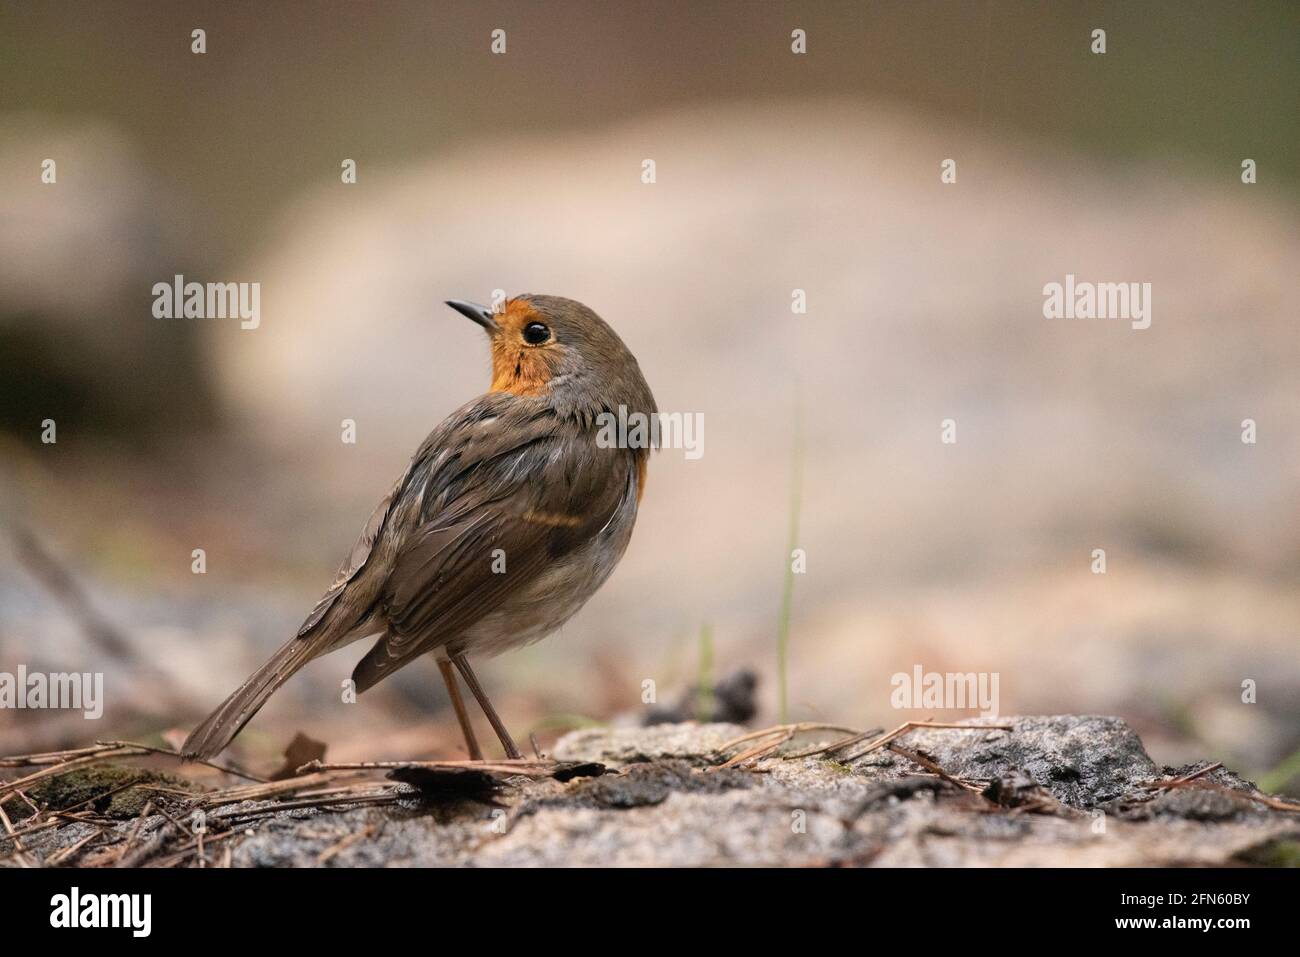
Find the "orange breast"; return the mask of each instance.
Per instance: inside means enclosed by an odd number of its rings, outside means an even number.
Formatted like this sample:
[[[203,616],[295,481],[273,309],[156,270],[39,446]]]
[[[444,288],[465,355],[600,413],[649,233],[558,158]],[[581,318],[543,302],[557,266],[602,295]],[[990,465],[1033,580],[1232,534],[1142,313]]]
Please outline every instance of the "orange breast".
[[[514,299],[507,302],[505,308],[496,318],[501,330],[492,340],[493,375],[490,392],[505,392],[526,397],[545,394],[553,374],[547,349],[528,347],[521,343],[521,331],[529,322],[541,320],[538,314],[524,299]]]

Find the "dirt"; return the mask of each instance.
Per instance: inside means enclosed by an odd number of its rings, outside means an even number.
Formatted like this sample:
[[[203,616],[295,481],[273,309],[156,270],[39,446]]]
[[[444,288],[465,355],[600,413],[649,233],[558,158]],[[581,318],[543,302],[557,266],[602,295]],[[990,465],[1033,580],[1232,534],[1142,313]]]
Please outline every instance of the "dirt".
[[[898,743],[945,772],[939,777],[900,754],[880,749],[865,755],[790,757],[817,737],[790,742],[783,751],[739,767],[724,767],[726,741],[747,732],[737,725],[687,723],[573,732],[556,744],[560,776],[475,771],[471,774],[403,770],[372,783],[395,790],[381,806],[289,808],[266,799],[207,808],[204,864],[239,866],[564,866],[569,865],[1030,866],[1294,866],[1300,863],[1300,812],[1271,807],[1250,783],[1221,767],[1171,788],[1170,783],[1207,765],[1159,769],[1123,720],[1098,715],[1004,718],[1011,731],[977,720],[960,729],[914,729]],[[69,822],[23,836],[24,854],[41,862],[63,852],[74,865],[114,861],[129,849],[131,863],[196,866],[199,854],[183,806],[141,817],[149,786],[193,788],[171,775],[136,768],[103,766],[51,778],[29,792],[34,801],[65,807],[87,800],[100,816],[94,824]],[[104,828],[72,855],[66,850]],[[11,854],[12,842],[0,841],[0,854]]]

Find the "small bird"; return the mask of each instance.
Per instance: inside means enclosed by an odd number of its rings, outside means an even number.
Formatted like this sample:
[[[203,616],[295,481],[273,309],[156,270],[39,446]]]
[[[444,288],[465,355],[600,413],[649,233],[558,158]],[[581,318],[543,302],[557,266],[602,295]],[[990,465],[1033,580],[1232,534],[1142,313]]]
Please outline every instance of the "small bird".
[[[581,302],[553,296],[525,295],[506,300],[497,311],[469,302],[450,300],[446,304],[484,328],[491,341],[492,379],[489,391],[455,411],[426,438],[391,491],[377,506],[336,578],[293,637],[235,691],[186,739],[182,753],[203,760],[222,751],[279,686],[309,661],[360,639],[379,636],[352,673],[357,692],[361,692],[426,653],[436,659],[472,759],[482,758],[456,679],[457,670],[484,712],[510,759],[522,756],[469,665],[468,655],[492,655],[542,638],[570,619],[608,578],[628,545],[645,485],[649,446],[628,448],[599,439],[598,419],[605,414],[642,413],[648,420],[658,415],[654,399],[634,357],[609,325]]]

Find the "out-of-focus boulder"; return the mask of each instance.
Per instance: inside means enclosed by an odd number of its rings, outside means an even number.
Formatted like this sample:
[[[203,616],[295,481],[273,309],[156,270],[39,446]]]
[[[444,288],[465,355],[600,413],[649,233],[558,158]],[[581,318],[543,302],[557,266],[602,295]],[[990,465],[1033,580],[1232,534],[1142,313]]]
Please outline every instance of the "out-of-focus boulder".
[[[201,224],[187,219],[181,199],[129,142],[109,127],[100,125],[60,125],[17,114],[0,115],[0,258],[0,428],[36,441],[43,419],[53,418],[64,436],[92,434],[129,444],[140,438],[211,421],[214,412],[210,384],[198,350],[199,331],[193,323],[164,321],[152,317],[152,287],[199,260],[204,246]],[[45,160],[53,160],[53,183],[42,182]]]

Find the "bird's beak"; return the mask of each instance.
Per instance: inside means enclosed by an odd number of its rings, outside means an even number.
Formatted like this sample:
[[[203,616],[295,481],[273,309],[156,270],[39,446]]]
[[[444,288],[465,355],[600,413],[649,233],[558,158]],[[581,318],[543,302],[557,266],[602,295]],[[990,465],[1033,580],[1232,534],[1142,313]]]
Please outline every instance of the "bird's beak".
[[[448,300],[445,304],[480,325],[490,334],[495,335],[501,330],[494,318],[491,310],[486,307],[471,302],[456,300]]]

